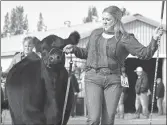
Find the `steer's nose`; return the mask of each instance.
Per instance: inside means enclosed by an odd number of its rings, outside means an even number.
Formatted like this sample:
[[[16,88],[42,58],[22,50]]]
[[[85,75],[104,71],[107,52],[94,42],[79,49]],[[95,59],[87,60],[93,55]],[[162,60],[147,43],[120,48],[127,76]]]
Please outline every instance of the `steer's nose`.
[[[49,57],[50,62],[53,63],[60,60],[60,56],[58,55],[53,55]]]
[[[50,56],[49,59],[50,62],[54,62],[54,57],[52,56]]]
[[[55,57],[57,58],[58,61],[60,58],[60,56]]]

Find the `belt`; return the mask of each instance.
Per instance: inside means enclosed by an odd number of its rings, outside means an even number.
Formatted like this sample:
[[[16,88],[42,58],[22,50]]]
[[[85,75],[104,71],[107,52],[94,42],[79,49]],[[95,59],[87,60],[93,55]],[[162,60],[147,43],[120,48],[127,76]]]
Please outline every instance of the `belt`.
[[[98,69],[94,68],[90,68],[90,70],[92,70],[96,71],[96,73],[109,74],[118,74],[120,72],[118,70],[114,70],[114,71],[108,68],[96,68]]]

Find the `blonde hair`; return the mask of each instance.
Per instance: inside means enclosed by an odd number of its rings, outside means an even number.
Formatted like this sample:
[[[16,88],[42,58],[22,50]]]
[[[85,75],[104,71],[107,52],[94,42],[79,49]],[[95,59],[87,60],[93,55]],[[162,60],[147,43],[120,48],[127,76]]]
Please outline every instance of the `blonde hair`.
[[[33,37],[29,36],[28,36],[24,38],[22,42],[23,46],[25,42],[28,41],[28,44],[33,44],[35,46],[34,40]]]
[[[123,23],[118,19],[114,17],[116,21],[115,25],[114,26],[114,30],[116,39],[118,40],[118,39],[120,35],[125,36],[129,35],[128,34],[128,33],[125,29]]]
[[[128,34],[124,27],[122,22],[121,21],[122,18],[125,13],[126,9],[124,8],[121,9],[116,6],[110,6],[106,8],[102,11],[105,12],[106,12],[113,16],[115,20],[114,30],[116,39],[118,40],[119,36],[121,35],[126,36]]]

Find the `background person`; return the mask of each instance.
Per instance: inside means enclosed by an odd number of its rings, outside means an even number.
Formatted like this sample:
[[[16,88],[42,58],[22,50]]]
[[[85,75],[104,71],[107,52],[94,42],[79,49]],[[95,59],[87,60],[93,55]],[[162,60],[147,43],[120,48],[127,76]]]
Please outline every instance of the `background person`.
[[[164,92],[164,88],[165,90],[164,85],[161,78],[157,78],[156,94],[157,104],[158,111],[158,115],[163,115],[163,106]]]
[[[71,82],[73,89],[74,94],[73,103],[71,111],[71,115],[73,118],[76,114],[76,106],[77,102],[78,94],[80,91],[79,86],[78,79],[77,79],[80,72],[78,68],[79,67],[75,67],[75,68],[72,74],[71,75]]]
[[[26,37],[24,38],[22,43],[23,45],[23,52],[17,52],[14,56],[10,65],[6,71],[4,72],[2,72],[2,76],[4,77],[7,76],[8,73],[13,66],[25,58],[28,54],[33,53],[33,50],[35,46],[34,42],[34,38],[36,37],[27,36],[29,37]]]
[[[124,103],[127,97],[127,90],[129,87],[128,77],[126,73],[125,72],[125,68],[123,68],[125,67],[121,68],[121,74],[122,72],[121,77],[121,84],[123,88],[123,90],[121,94],[120,100],[119,101],[117,110],[118,118],[119,118],[123,119],[124,117]]]
[[[137,67],[135,71],[138,77],[136,81],[135,89],[136,95],[135,107],[136,109],[136,114],[135,118],[140,118],[140,111],[142,107],[142,111],[145,118],[148,118],[149,117],[148,104],[149,99],[148,94],[149,83],[148,82],[148,77],[145,71],[144,72],[142,67]]]

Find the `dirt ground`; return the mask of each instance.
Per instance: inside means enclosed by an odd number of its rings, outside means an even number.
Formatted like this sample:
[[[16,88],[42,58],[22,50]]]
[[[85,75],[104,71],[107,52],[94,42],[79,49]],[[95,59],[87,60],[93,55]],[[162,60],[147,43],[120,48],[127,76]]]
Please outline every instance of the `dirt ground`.
[[[125,118],[123,119],[117,119],[116,117],[115,124],[116,125],[121,125],[119,124],[126,125],[137,125],[141,124],[146,125],[150,125],[150,119],[145,119],[141,116],[143,115],[141,115],[140,119],[133,119],[134,115],[135,114],[132,114],[128,113],[130,114],[125,114]],[[70,119],[68,123],[68,125],[86,125],[86,119],[87,121],[86,117],[82,116],[78,116],[74,117],[70,117]],[[157,116],[157,114],[153,114],[152,116],[152,120],[151,124],[158,125],[166,125],[166,115],[161,116]],[[11,119],[10,114],[8,110],[4,110],[6,111],[3,111],[2,116],[2,125],[7,125],[11,124]]]

